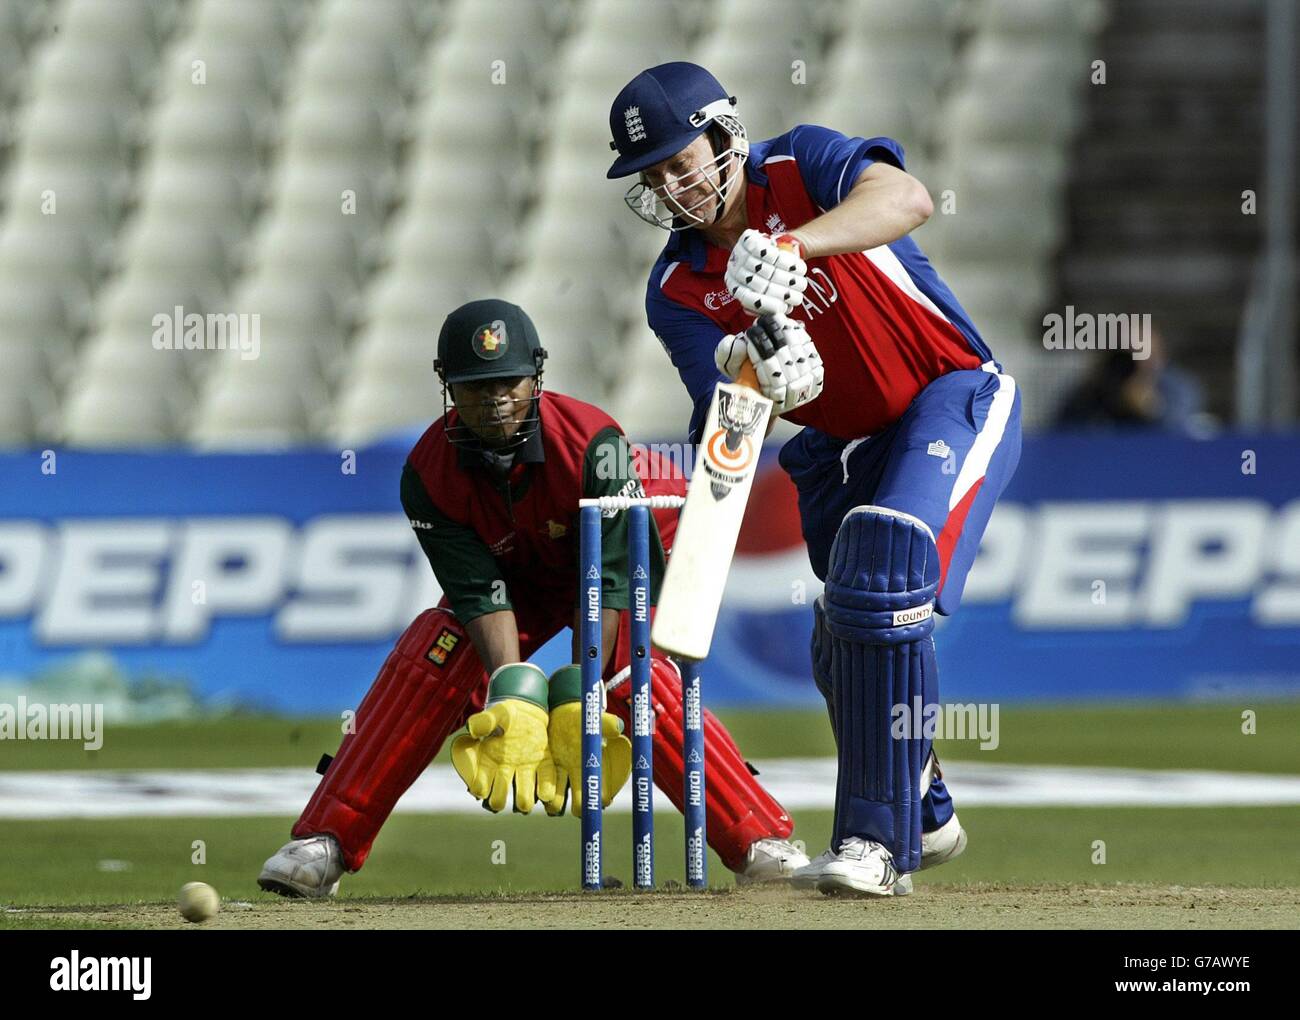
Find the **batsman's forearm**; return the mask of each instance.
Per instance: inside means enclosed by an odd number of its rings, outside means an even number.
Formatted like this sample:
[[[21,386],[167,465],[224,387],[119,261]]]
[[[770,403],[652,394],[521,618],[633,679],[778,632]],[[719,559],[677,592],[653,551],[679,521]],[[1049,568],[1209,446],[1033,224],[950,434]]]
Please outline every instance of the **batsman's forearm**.
[[[602,608],[602,658],[601,667],[603,672],[615,650],[621,613],[617,610]],[[576,610],[573,625],[572,662],[581,664],[585,655],[582,639],[582,610]]]
[[[802,244],[805,259],[871,249],[896,241],[927,221],[933,210],[929,194],[920,182],[896,168],[875,164],[866,170],[839,205],[790,232]]]
[[[503,610],[475,618],[466,625],[466,629],[479,655],[481,661],[489,675],[502,665],[521,661],[519,638],[515,614],[510,610]]]

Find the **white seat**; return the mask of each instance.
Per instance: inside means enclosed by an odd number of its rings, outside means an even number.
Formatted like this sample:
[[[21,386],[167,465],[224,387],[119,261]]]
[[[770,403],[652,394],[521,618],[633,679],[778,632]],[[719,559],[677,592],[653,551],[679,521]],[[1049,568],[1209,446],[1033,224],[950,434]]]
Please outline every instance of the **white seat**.
[[[251,225],[257,198],[254,187],[225,167],[208,167],[201,164],[179,163],[156,159],[144,175],[140,188],[140,207],[152,214],[179,221],[199,223],[219,228],[233,241],[242,236]]]
[[[529,223],[521,249],[524,254],[537,253],[544,265],[554,265],[554,253],[564,253],[565,269],[583,272],[599,283],[607,283],[613,286],[626,286],[632,280],[643,279],[649,264],[643,264],[634,248],[610,218],[618,213],[617,207],[610,204],[608,216],[580,216],[565,208],[545,208]]]
[[[80,353],[77,376],[81,386],[123,387],[135,390],[146,388],[165,390],[178,399],[189,398],[189,361],[200,355],[196,352],[154,349],[150,331],[127,328],[115,328],[98,333],[89,339]]]
[[[612,388],[606,408],[634,442],[681,441],[687,431],[693,410],[692,402],[668,356],[652,333],[642,324],[633,328],[626,368]]]
[[[665,60],[690,59],[685,54],[690,33],[694,27],[683,15],[682,9],[671,4],[657,5],[649,10],[643,0],[592,0],[582,15],[580,24],[583,31],[601,40],[609,47],[650,45],[672,48],[674,54]]]
[[[331,350],[341,347],[352,312],[351,302],[333,291],[322,282],[311,278],[285,277],[255,275],[246,278],[231,298],[231,307],[239,313],[260,315],[265,319],[295,324],[320,336],[321,342]]]
[[[681,42],[661,33],[631,34],[611,37],[588,27],[566,53],[564,64],[564,83],[568,92],[576,92],[584,97],[593,110],[607,114],[609,106],[622,88],[644,69],[681,58],[683,48]],[[646,19],[653,24],[658,19]]]
[[[1087,83],[1088,66],[1083,61],[1070,66],[1054,48],[1037,46],[1023,39],[982,34],[977,36],[969,49],[963,69],[964,82],[963,90],[992,103],[1032,97],[1039,101],[1075,105]]]
[[[44,5],[32,5],[28,0],[0,0],[0,39],[11,41],[19,51],[26,51],[41,35],[50,12]],[[23,62],[19,61],[17,67],[21,70]]]
[[[299,5],[282,3],[277,0],[196,0],[190,39],[196,44],[220,43],[228,46],[247,48],[272,47],[282,52],[287,51],[299,29],[298,20],[305,13]]]
[[[445,36],[438,47],[431,47],[426,66],[419,71],[418,80],[423,92],[431,96],[446,95],[453,98],[467,91],[490,88],[516,92],[517,100],[535,105],[548,88],[547,72],[554,70],[545,42],[540,45],[508,35],[499,35],[486,42],[469,40],[454,36]]]
[[[225,352],[214,364],[208,387],[239,384],[264,388],[275,386],[295,390],[309,398],[309,406],[322,406],[327,402],[328,392],[326,380],[337,376],[339,347],[307,324],[279,317],[274,312],[260,315],[257,346],[246,353]]]
[[[351,231],[341,220],[311,220],[291,219],[276,215],[264,224],[256,239],[252,261],[254,267],[306,278],[314,278],[349,295],[353,294],[359,284],[362,270],[357,242]]]
[[[521,110],[531,110],[534,104],[531,98],[521,104],[513,91],[488,87],[464,91],[453,97],[438,93],[430,98],[409,125],[417,148],[459,153],[467,165],[474,165],[477,160],[508,158],[523,151],[528,143],[531,126],[529,120],[521,115]]]
[[[308,401],[296,390],[287,390],[277,382],[262,386],[224,373],[204,395],[189,431],[189,439],[201,449],[285,449],[300,444],[312,434],[311,417]]]
[[[621,367],[619,341],[625,325],[614,313],[599,286],[585,272],[535,271],[511,280],[504,289],[506,298],[521,306],[534,321],[543,346],[549,351],[545,369],[547,385],[583,399],[598,400]]]
[[[99,297],[94,317],[98,329],[114,333],[130,333],[148,340],[155,329],[154,318],[160,314],[175,318],[175,308],[180,306],[183,315],[193,312],[201,313],[205,310],[203,296],[198,288],[188,285],[183,281],[166,281],[154,274],[138,269],[113,278]]]
[[[26,111],[21,123],[20,140],[22,158],[32,163],[65,166],[69,164],[94,165],[107,172],[126,165],[133,140],[128,136],[129,122],[113,114],[106,115],[101,107],[81,99],[60,96],[48,101],[34,102],[32,108]]]
[[[155,273],[158,279],[170,281],[193,280],[195,288],[205,292],[209,288],[208,279],[215,279],[227,286],[235,272],[229,245],[219,229],[204,224],[176,222],[160,214],[149,213],[146,217],[135,222],[123,247],[122,256],[124,263],[136,273]]]
[[[370,300],[362,315],[366,322],[385,324],[385,328],[404,333],[422,332],[434,343],[444,320],[451,311],[467,302],[491,296],[491,283],[472,273],[430,273],[421,266],[399,261],[392,270],[376,280],[370,292]]]
[[[140,65],[133,64],[132,57],[135,50],[116,50],[93,40],[60,40],[43,47],[33,60],[28,88],[33,97],[46,94],[62,96],[92,94],[115,97],[136,96],[144,92],[147,81],[152,72],[143,56],[138,57]]]
[[[286,144],[285,161],[304,162],[318,166],[358,166],[389,167],[393,162],[394,130],[386,125],[376,105],[364,96],[328,98],[313,94],[304,94],[286,114],[283,127]]]
[[[7,381],[0,385],[0,394],[17,395],[27,386],[45,386],[50,378],[55,347],[47,348],[42,342],[43,338],[12,335],[0,324],[0,362],[4,367],[4,375]],[[64,344],[58,352],[62,355],[70,354],[70,347]]]
[[[155,53],[160,48],[165,31],[170,27],[169,8],[162,5],[153,5],[147,0],[118,0],[108,5],[99,0],[66,0],[59,19],[59,38],[87,45],[91,48],[125,50],[143,45]]]
[[[933,104],[941,88],[954,73],[955,63],[951,50],[940,40],[927,38],[923,40],[877,38],[855,45],[843,45],[830,63],[825,83],[829,93],[841,93],[866,100],[881,94],[893,94]]]
[[[0,234],[0,276],[7,276],[10,280],[69,288],[69,297],[79,299],[94,286],[103,268],[103,252],[75,227],[48,221],[42,222],[11,222]]]
[[[367,47],[355,45],[351,39],[319,36],[307,43],[297,58],[294,87],[302,95],[313,95],[326,99],[364,97],[380,103],[394,102],[403,90],[405,73],[389,49],[382,47]]]
[[[901,4],[888,0],[848,0],[839,18],[842,24],[855,28],[854,40],[867,36],[891,40],[901,37],[924,38],[943,38],[955,28],[960,6],[948,3],[944,0],[914,0]]]
[[[1079,119],[1079,112],[1072,104],[1059,102],[1032,93],[1005,97],[994,101],[974,91],[966,91],[954,97],[943,114],[946,132],[954,151],[968,147],[976,151],[988,148],[991,142],[1000,145],[1036,145],[1057,148],[1073,134]]]
[[[1024,259],[1016,261],[999,261],[992,265],[985,261],[961,261],[954,259],[945,261],[941,269],[942,276],[960,303],[976,321],[977,329],[981,317],[990,312],[1000,313],[998,317],[1027,317],[1040,313],[1049,296],[1050,281],[1047,267],[1041,259]]]
[[[276,208],[280,215],[293,219],[323,219],[338,220],[360,240],[374,236],[383,228],[384,212],[388,199],[387,178],[381,174],[359,174],[355,171],[340,170],[332,166],[317,166],[304,162],[284,164],[272,190],[276,197]]]
[[[719,14],[714,33],[733,33],[730,38],[751,40],[760,35],[779,36],[790,39],[797,38],[809,32],[810,27],[806,14],[799,5],[789,3],[784,0],[724,0],[719,6]]]
[[[82,231],[89,237],[99,242],[110,236],[120,221],[125,201],[124,175],[87,171],[76,165],[38,170],[34,167],[22,168],[10,181],[7,210],[12,222],[58,222]]]
[[[44,437],[57,411],[53,393],[39,376],[15,372],[0,373],[0,448],[28,448]],[[0,355],[7,351],[7,346],[0,340]]]
[[[405,219],[420,222],[423,226],[445,234],[454,229],[481,227],[506,241],[516,233],[519,221],[520,192],[523,181],[515,167],[498,168],[490,165],[478,169],[445,157],[438,163],[423,158],[406,181]]]
[[[1008,36],[1028,36],[1040,39],[1083,39],[1099,29],[1105,17],[1105,6],[1094,2],[1074,0],[990,0],[981,7],[978,18],[978,26],[986,32]]]
[[[285,59],[276,50],[268,52],[255,46],[241,47],[223,42],[201,43],[185,38],[170,49],[164,65],[161,97],[167,105],[196,106],[200,108],[219,99],[239,105],[259,123],[268,116],[272,99],[282,89]]]
[[[433,364],[436,353],[437,329],[428,330],[409,327],[406,323],[378,319],[361,333],[351,354],[345,379],[373,378],[395,378],[406,374],[427,376],[431,385],[437,385]]]
[[[37,339],[47,335],[54,340],[69,340],[76,326],[69,311],[56,285],[34,286],[28,281],[12,277],[7,274],[0,274],[0,337],[9,338]]]
[[[153,127],[154,159],[185,164],[200,164],[210,170],[220,168],[242,177],[256,170],[263,160],[264,142],[253,119],[243,107],[219,95],[214,94],[205,101],[167,103],[157,116]]]
[[[893,138],[904,146],[905,158],[910,158],[910,151],[923,148],[933,135],[934,103],[898,92],[889,91],[871,93],[860,96],[845,92],[836,92],[819,101],[808,111],[807,122],[831,128],[849,136]]]
[[[429,210],[423,215],[409,214],[395,227],[388,257],[391,265],[430,276],[446,271],[450,262],[456,263],[452,270],[459,279],[467,274],[480,279],[486,287],[501,278],[514,255],[514,234],[474,213],[474,206],[447,207],[444,214]]]
[[[70,393],[63,411],[63,426],[66,440],[70,445],[85,447],[147,447],[170,443],[180,436],[176,397],[142,379],[138,386],[121,379],[102,385],[91,379]]]
[[[330,433],[337,441],[345,443],[362,443],[394,431],[427,425],[443,415],[436,376],[418,377],[409,372],[390,377],[366,377],[345,389],[339,403],[337,416]]]
[[[819,54],[798,45],[796,41],[783,38],[762,38],[761,52],[751,53],[734,45],[733,37],[720,28],[703,46],[697,62],[711,71],[730,95],[737,96],[736,114],[746,127],[751,140],[768,138],[787,130],[802,119],[801,115],[814,97],[809,87],[792,82],[792,61],[801,59],[815,62]]]
[[[316,20],[317,28],[321,35],[350,41],[354,45],[370,47],[388,47],[401,65],[411,64],[418,56],[423,34],[421,20],[416,15],[414,6],[403,0],[369,0],[362,6],[350,0],[325,0],[319,9]]]
[[[22,45],[6,26],[0,21],[0,110],[4,110],[12,104],[22,92],[26,77],[27,58]]]
[[[452,5],[444,33],[451,43],[459,44],[510,43],[548,47],[561,25],[562,15],[561,4],[539,4],[529,0],[460,0]]]
[[[588,162],[593,170],[599,168],[599,178],[604,179],[604,171],[617,155],[609,146],[612,136],[609,125],[608,114],[609,106],[592,102],[592,92],[569,88],[552,105],[549,157],[555,159],[563,150],[570,159]],[[609,92],[611,102],[617,93]]]

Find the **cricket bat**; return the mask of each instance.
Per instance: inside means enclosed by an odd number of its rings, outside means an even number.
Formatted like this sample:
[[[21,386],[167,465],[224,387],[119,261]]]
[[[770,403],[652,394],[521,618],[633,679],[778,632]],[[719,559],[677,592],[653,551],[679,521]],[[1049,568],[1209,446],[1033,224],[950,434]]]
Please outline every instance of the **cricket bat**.
[[[670,655],[698,661],[707,657],[740,529],[774,402],[762,395],[753,366],[747,359],[735,383],[718,383],[705,424],[693,474],[672,547],[652,629],[652,644]]]

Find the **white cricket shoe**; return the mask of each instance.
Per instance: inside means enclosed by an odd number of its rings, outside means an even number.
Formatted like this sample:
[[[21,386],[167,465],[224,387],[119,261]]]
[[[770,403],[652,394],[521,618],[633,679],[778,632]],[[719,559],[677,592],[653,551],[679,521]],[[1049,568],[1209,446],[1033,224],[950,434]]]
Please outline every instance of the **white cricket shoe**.
[[[345,869],[340,849],[333,836],[319,835],[303,839],[292,840],[266,861],[258,880],[260,888],[288,897],[323,898],[332,896],[337,892],[339,880]]]
[[[838,852],[824,854],[808,866],[818,869],[814,886],[818,891],[830,895],[869,896],[900,896],[912,893],[912,882],[908,875],[899,875],[894,866],[891,854],[882,844],[859,837],[848,837],[840,842]]]
[[[825,865],[836,859],[836,851],[831,848],[811,860],[810,863],[798,869],[791,878],[792,885],[797,888],[804,889],[815,889],[821,877]]]
[[[931,833],[923,833],[921,841],[921,856],[919,870],[923,870],[943,864],[955,858],[965,851],[967,843],[967,835],[954,812],[952,818],[939,829]]]
[[[742,870],[736,872],[737,885],[790,880],[798,869],[805,867],[809,862],[805,853],[790,841],[774,838],[759,839],[749,847]]]

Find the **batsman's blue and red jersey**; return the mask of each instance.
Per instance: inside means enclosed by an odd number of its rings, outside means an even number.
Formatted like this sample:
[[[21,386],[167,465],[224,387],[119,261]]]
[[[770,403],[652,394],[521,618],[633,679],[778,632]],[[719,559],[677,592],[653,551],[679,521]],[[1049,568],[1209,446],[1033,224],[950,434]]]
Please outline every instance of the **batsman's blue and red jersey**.
[[[825,389],[817,400],[785,417],[833,436],[850,440],[875,433],[897,420],[923,386],[949,371],[976,368],[993,357],[975,327],[914,240],[908,237],[869,251],[809,260],[810,289],[795,317],[804,320],[825,364]],[[730,251],[707,244],[697,230],[674,233],[652,270],[646,295],[649,325],[663,343],[695,403],[689,435],[697,443],[718,374],[712,356],[720,336],[745,330],[754,320],[728,293],[723,277]],[[892,138],[850,138],[820,126],[802,125],[781,136],[753,144],[746,164],[748,226],[772,234],[793,230],[839,203],[864,168],[879,160],[903,169],[903,150]]]
[[[780,461],[798,488],[803,532],[815,573],[824,578],[829,551],[842,517],[853,507],[870,503],[906,512],[925,522],[935,537],[941,560],[940,613],[954,611],[992,508],[1017,465],[1020,449],[1019,394],[952,293],[911,236],[874,249],[808,260],[810,287],[794,316],[804,321],[825,365],[825,390],[814,400],[784,417],[807,427],[783,448]],[[730,251],[708,244],[696,229],[674,233],[652,270],[647,290],[647,316],[693,398],[690,441],[698,442],[716,382],[721,380],[712,355],[720,337],[746,329],[754,319],[728,292],[723,278]],[[879,160],[904,170],[903,150],[892,138],[850,138],[821,126],[802,125],[779,137],[752,144],[747,163],[747,225],[771,235],[793,230],[840,203],[864,168]]]

